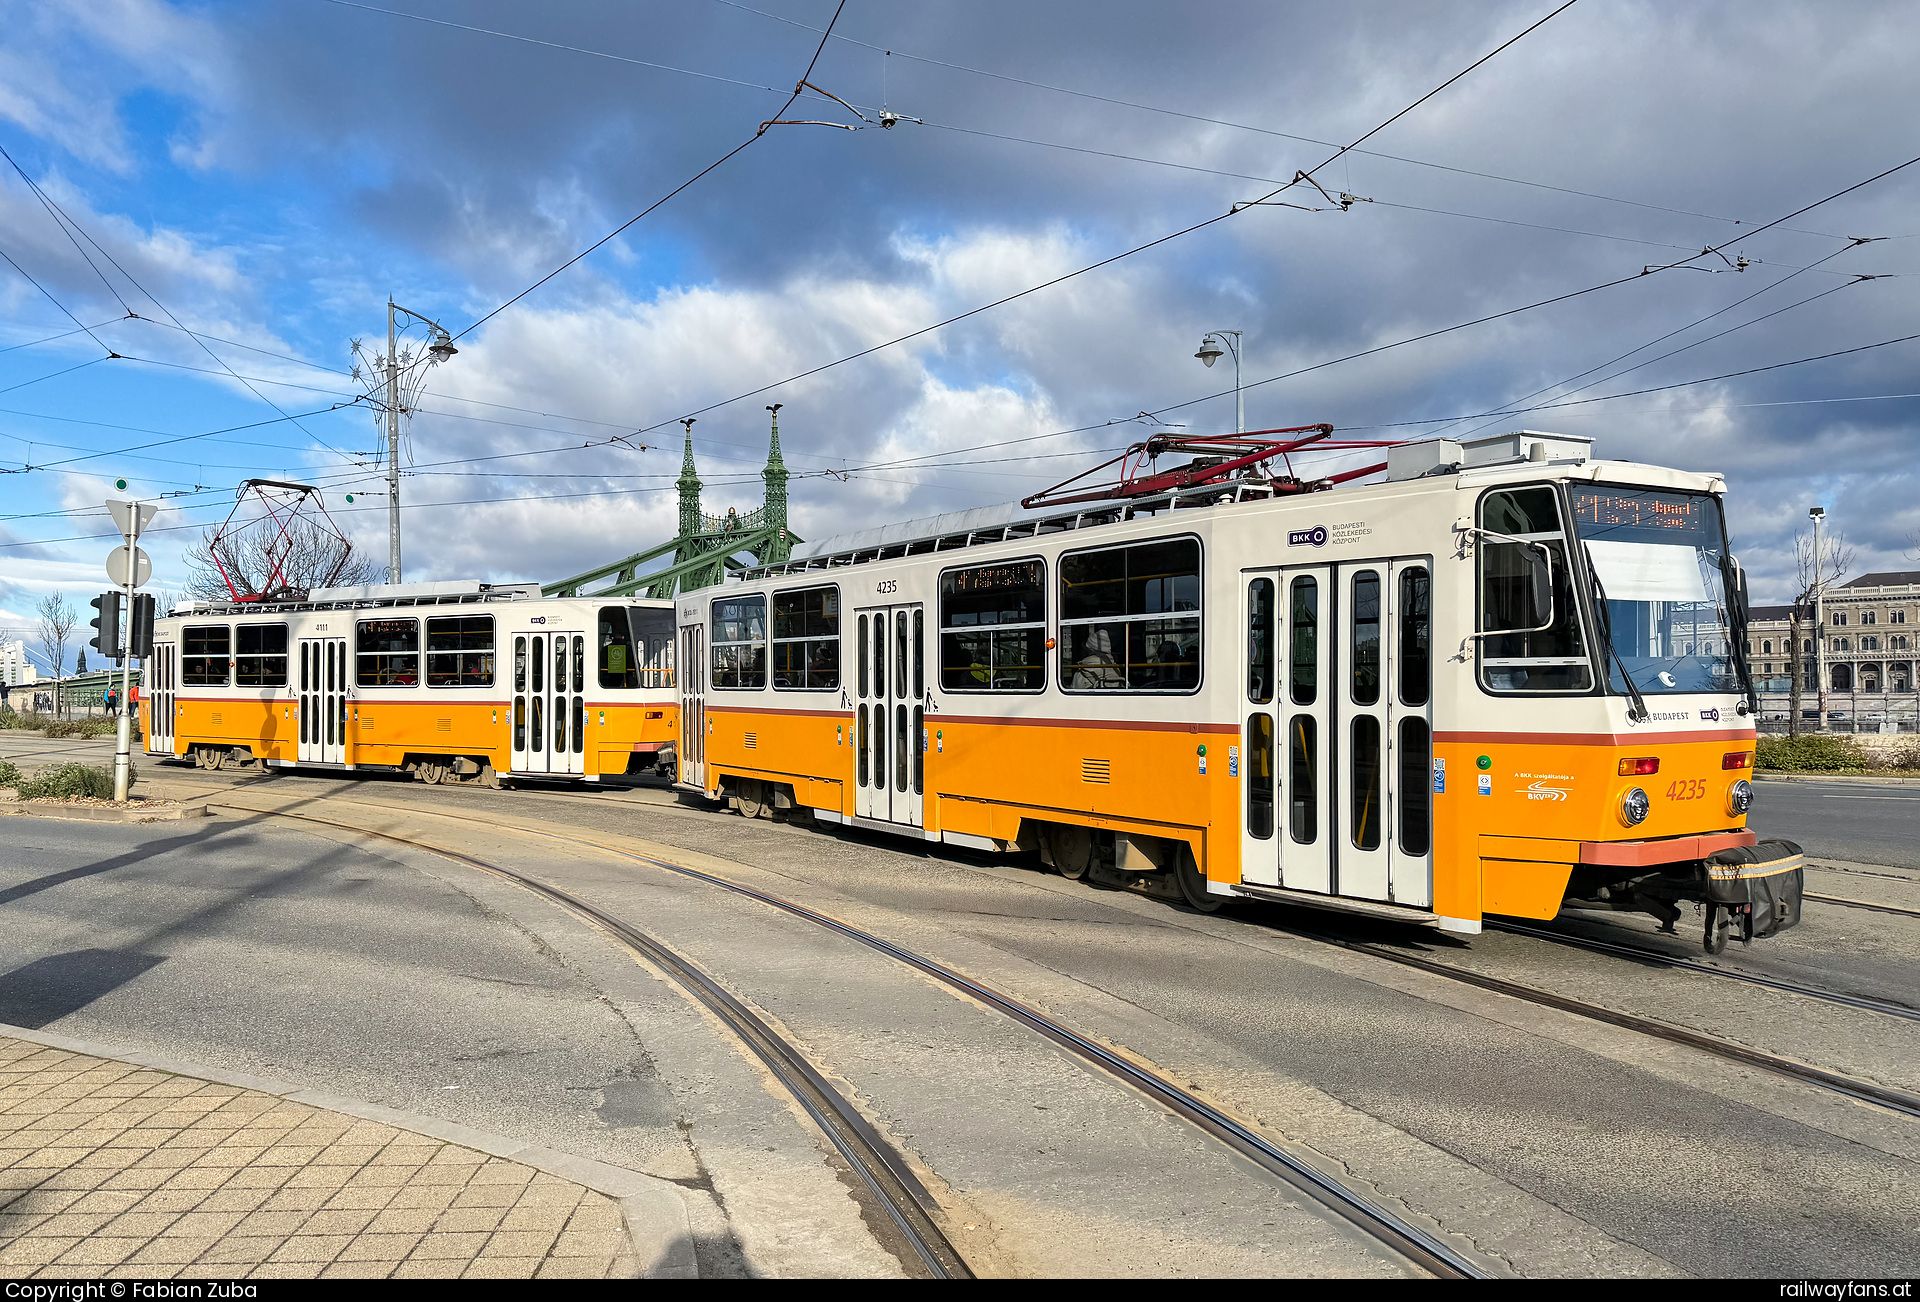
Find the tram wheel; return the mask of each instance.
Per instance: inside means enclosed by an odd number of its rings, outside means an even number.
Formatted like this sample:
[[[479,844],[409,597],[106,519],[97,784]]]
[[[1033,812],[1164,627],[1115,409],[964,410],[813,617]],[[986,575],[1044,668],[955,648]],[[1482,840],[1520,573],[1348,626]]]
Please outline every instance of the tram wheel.
[[[1724,951],[1729,939],[1731,928],[1731,913],[1721,905],[1708,903],[1703,945],[1708,954],[1718,955]]]
[[[735,788],[735,796],[740,814],[748,819],[756,819],[764,816],[768,808],[768,798],[764,784],[757,780],[743,780]]]
[[[1049,846],[1055,870],[1063,877],[1077,881],[1085,877],[1091,865],[1093,847],[1091,830],[1081,826],[1056,824],[1048,829]]]
[[[1190,848],[1185,843],[1177,843],[1173,872],[1183,897],[1190,908],[1202,913],[1212,913],[1218,911],[1223,902],[1221,897],[1210,895],[1207,888],[1207,880],[1198,868]]]

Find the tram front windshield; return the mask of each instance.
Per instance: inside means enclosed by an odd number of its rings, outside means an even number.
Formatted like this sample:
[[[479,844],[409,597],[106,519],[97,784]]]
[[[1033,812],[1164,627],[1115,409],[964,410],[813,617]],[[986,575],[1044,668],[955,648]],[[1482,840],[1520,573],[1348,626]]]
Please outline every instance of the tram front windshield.
[[[1592,485],[1571,485],[1573,516],[1595,577],[1602,636],[1612,646],[1607,673],[1615,692],[1626,692],[1623,670],[1643,695],[1739,691],[1741,681],[1735,658],[1744,651],[1736,642],[1726,576],[1727,552],[1719,503],[1711,495]]]

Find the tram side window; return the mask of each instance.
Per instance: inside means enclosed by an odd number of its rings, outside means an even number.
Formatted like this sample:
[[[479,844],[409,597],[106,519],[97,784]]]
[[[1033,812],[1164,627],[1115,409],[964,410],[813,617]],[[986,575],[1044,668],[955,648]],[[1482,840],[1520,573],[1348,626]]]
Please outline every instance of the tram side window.
[[[1399,695],[1402,703],[1411,706],[1426,705],[1431,692],[1431,578],[1427,568],[1414,566],[1399,572],[1398,641]]]
[[[489,615],[460,615],[427,618],[427,673],[429,687],[490,687],[494,680],[494,618]]]
[[[774,686],[779,689],[822,690],[837,689],[840,682],[840,640],[838,590],[833,585],[775,593],[772,641]]]
[[[711,627],[712,687],[716,689],[758,689],[766,687],[767,639],[765,595],[754,595],[714,601],[711,608]]]
[[[358,620],[357,627],[356,681],[359,686],[390,687],[415,687],[419,681],[419,625],[416,619],[393,619]]]
[[[1201,549],[1197,539],[1182,538],[1062,555],[1060,562],[1061,687],[1070,691],[1194,692],[1200,684],[1201,620]]]
[[[288,677],[288,627],[285,623],[240,625],[237,629],[235,663],[235,684],[243,686],[286,686]]]
[[[1273,579],[1259,578],[1250,582],[1248,590],[1248,701],[1263,705],[1273,700],[1275,659],[1274,646],[1274,605],[1275,587]]]
[[[944,691],[984,691],[1037,692],[1045,688],[1045,566],[1042,560],[1033,559],[944,571],[940,578],[940,678]]]
[[[182,632],[181,683],[192,686],[227,686],[230,646],[230,628],[225,625],[212,626],[187,626]]]
[[[1592,690],[1593,676],[1579,621],[1557,498],[1553,489],[1545,486],[1490,493],[1481,504],[1481,527],[1520,541],[1480,538],[1477,545],[1480,582],[1480,670],[1482,686],[1493,692],[1560,692]],[[1551,602],[1540,600],[1546,591],[1538,576],[1543,545],[1552,569]]]
[[[632,689],[640,686],[640,670],[639,657],[631,633],[627,608],[618,606],[606,606],[599,609],[597,641],[598,649],[597,671],[599,687],[603,689]]]

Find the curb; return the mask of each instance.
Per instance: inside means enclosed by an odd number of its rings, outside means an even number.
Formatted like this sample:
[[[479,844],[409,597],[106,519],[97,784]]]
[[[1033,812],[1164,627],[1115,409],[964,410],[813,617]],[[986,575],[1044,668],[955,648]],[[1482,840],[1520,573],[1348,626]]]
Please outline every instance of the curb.
[[[0,816],[23,816],[97,822],[141,824],[209,816],[209,809],[205,803],[159,809],[144,809],[137,807],[70,806],[29,802],[8,801],[0,803]]]
[[[601,1162],[429,1117],[305,1088],[283,1081],[211,1069],[143,1051],[0,1023],[0,1035],[50,1047],[276,1096],[302,1104],[400,1128],[528,1166],[615,1199],[620,1206],[640,1278],[699,1278],[686,1203],[670,1181]]]
[[[1920,786],[1920,778],[1906,777],[1891,777],[1806,773],[1776,773],[1763,770],[1755,773],[1756,779],[1766,781],[1813,783],[1830,783],[1893,786]]]

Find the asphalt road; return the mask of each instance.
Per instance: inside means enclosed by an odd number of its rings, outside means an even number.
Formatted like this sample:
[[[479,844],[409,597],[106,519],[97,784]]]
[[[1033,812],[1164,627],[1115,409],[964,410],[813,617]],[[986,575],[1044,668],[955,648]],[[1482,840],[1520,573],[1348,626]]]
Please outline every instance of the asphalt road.
[[[1748,824],[1763,836],[1777,836],[1796,841],[1811,854],[1857,863],[1920,868],[1920,786],[1765,780],[1756,782],[1755,804]]]

